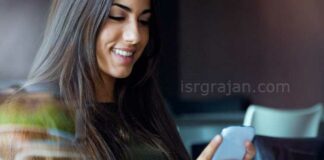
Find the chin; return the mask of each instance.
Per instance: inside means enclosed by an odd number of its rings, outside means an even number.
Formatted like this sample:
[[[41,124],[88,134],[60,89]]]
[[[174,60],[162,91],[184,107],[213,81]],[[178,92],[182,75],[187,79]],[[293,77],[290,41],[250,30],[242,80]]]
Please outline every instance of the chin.
[[[120,79],[129,77],[129,76],[131,73],[131,71],[119,71],[121,72],[116,72],[112,74],[110,74],[112,77]]]
[[[100,68],[102,74],[109,77],[119,79],[121,79],[129,77],[132,71],[132,68],[122,68],[106,69],[102,69]]]
[[[114,76],[116,78],[121,79],[129,77],[130,74],[121,74]]]

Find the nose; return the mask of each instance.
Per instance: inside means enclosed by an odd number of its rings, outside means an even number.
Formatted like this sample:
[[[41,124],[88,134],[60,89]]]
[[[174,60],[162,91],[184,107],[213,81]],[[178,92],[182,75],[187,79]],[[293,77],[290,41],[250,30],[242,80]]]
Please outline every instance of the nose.
[[[135,20],[135,22],[133,21],[134,22],[129,22],[125,28],[123,35],[123,39],[128,43],[132,44],[136,44],[140,42],[140,37],[141,39],[139,31],[138,24]]]

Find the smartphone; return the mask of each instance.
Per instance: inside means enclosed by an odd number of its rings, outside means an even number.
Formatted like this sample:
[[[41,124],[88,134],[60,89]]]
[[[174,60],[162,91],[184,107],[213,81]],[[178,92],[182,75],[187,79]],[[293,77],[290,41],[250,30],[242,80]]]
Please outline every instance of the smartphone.
[[[229,126],[231,127],[224,128],[221,133],[223,140],[220,146],[214,155],[212,159],[213,160],[242,160],[244,156],[246,151],[245,144],[246,141],[252,141],[254,137],[255,133],[255,131],[253,127],[245,126]]]

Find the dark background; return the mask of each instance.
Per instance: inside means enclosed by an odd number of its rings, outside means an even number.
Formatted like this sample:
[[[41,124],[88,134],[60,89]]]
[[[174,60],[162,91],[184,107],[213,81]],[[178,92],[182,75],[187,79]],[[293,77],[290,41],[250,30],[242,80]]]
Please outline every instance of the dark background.
[[[219,1],[205,0],[200,1],[192,0],[180,0],[176,2],[166,1],[163,9],[167,11],[163,20],[169,30],[165,34],[165,38],[168,56],[162,61],[162,81],[164,92],[170,100],[176,99],[186,103],[174,103],[176,108],[190,109],[192,102],[198,103],[201,108],[205,107],[221,108],[220,106],[234,107],[229,101],[239,101],[236,99],[243,99],[243,105],[247,103],[255,103],[272,107],[289,108],[301,108],[310,106],[323,100],[323,72],[322,68],[323,60],[323,30],[323,1],[317,0],[298,1],[288,0],[259,1],[255,0],[246,1],[242,0],[223,0]],[[252,93],[236,93],[229,96],[222,93],[212,93],[206,96],[196,93],[187,93],[181,92],[181,82],[198,82],[202,83],[227,82],[248,83],[255,86],[261,83],[287,83],[290,87],[290,92]],[[242,98],[230,98],[234,96]]]

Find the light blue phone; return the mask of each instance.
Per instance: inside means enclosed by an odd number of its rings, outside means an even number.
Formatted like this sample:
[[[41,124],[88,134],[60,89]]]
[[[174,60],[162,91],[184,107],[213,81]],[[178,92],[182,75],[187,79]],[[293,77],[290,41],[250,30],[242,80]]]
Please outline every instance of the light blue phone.
[[[242,160],[244,156],[246,151],[245,146],[245,142],[248,141],[252,141],[254,137],[255,133],[255,131],[253,127],[243,126],[229,126],[231,127],[224,128],[221,133],[223,140],[220,146],[214,155],[212,159],[213,160]]]

